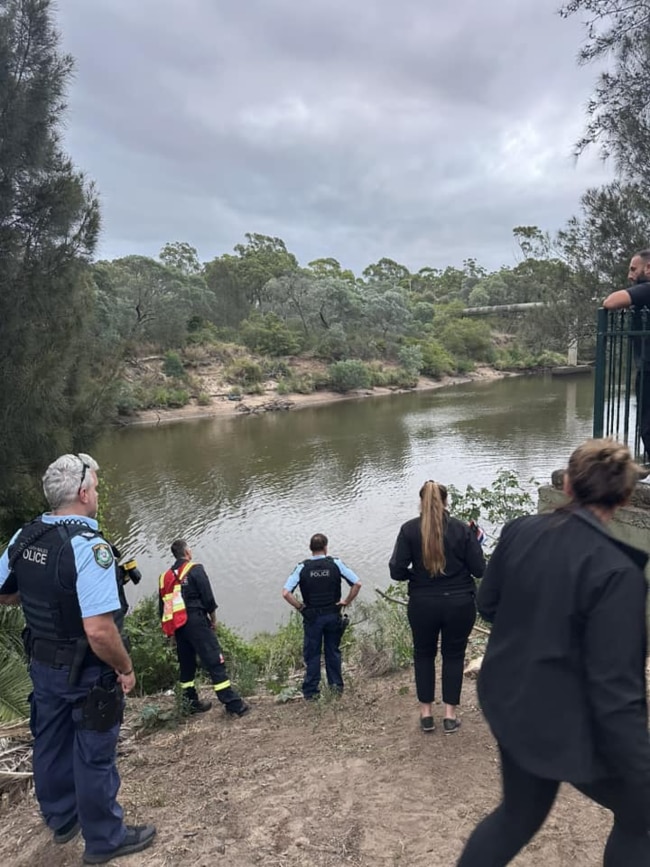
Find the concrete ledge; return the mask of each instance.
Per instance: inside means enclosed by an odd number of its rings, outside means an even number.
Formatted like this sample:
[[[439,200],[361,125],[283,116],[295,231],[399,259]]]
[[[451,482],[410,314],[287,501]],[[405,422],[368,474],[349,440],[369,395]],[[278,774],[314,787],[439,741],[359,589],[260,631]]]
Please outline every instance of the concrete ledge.
[[[637,483],[630,504],[620,509],[609,525],[612,534],[623,541],[650,554],[650,485]],[[552,474],[552,485],[542,486],[538,491],[538,512],[547,512],[566,504],[567,500],[561,489],[561,477],[558,485],[558,477],[563,471],[559,470]],[[650,579],[650,563],[645,575]]]

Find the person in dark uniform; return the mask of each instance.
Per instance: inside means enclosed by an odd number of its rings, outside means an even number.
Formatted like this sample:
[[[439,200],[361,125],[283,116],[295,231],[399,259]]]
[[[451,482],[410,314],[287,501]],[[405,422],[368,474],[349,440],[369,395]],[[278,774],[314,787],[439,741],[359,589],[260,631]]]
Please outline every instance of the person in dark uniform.
[[[302,690],[305,699],[312,700],[318,698],[321,673],[321,653],[324,648],[326,673],[328,684],[334,691],[341,693],[344,687],[342,669],[340,643],[347,620],[343,618],[342,612],[357,596],[361,588],[361,583],[357,575],[338,558],[327,556],[328,539],[324,534],[318,533],[311,537],[309,545],[312,557],[298,564],[287,580],[282,591],[283,598],[303,616],[304,635],[303,656],[306,670]],[[341,583],[343,579],[351,587],[346,599],[341,599]],[[295,597],[294,592],[299,587],[303,601]]]
[[[631,259],[628,274],[629,288],[612,292],[603,300],[603,308],[611,310],[633,307],[637,308],[632,325],[635,331],[647,331],[650,327],[650,318],[643,308],[650,308],[650,250],[643,250],[636,253]],[[636,371],[635,382],[635,392],[637,404],[638,428],[644,451],[644,461],[650,461],[650,341],[647,337],[636,335],[631,338]]]
[[[456,715],[462,688],[465,651],[476,617],[474,577],[481,578],[485,568],[484,556],[477,536],[479,529],[450,516],[447,511],[447,488],[443,485],[429,479],[420,490],[421,516],[405,523],[400,529],[389,564],[392,580],[408,582],[408,616],[413,636],[416,691],[420,706],[420,725],[423,732],[434,732],[433,706],[435,691],[435,660],[440,636],[442,659],[442,697],[445,708],[443,732],[455,733],[461,725]]]
[[[174,636],[180,671],[180,683],[188,708],[192,713],[205,712],[211,708],[212,702],[200,700],[196,691],[195,678],[198,657],[211,678],[216,696],[231,716],[243,717],[251,708],[233,688],[227,673],[222,652],[216,634],[217,623],[216,612],[217,606],[208,577],[203,566],[192,561],[192,553],[185,539],[178,539],[171,544],[171,551],[175,561],[171,568],[160,576],[159,608],[163,629],[167,635]]]
[[[43,491],[52,509],[16,532],[0,561],[0,603],[22,605],[26,623],[25,642],[29,657],[33,692],[30,697],[35,792],[44,818],[56,843],[67,843],[81,830],[85,840],[84,863],[98,864],[145,849],[152,843],[156,830],[153,825],[125,826],[122,809],[117,802],[120,779],[116,766],[116,751],[123,710],[123,694],[132,690],[136,681],[132,663],[118,628],[122,620],[115,561],[110,544],[99,534],[97,522],[97,463],[87,454],[66,454],[50,465],[43,478]]]
[[[541,827],[552,807],[561,782],[569,782],[589,798],[613,812],[614,822],[605,850],[604,867],[648,867],[650,863],[650,754],[645,671],[647,648],[645,553],[613,537],[606,526],[620,506],[627,502],[636,484],[638,469],[626,447],[611,440],[589,440],[572,452],[563,487],[571,502],[553,512],[516,519],[505,526],[478,592],[478,609],[493,624],[477,685],[482,708],[500,748],[503,789],[503,803],[474,830],[457,867],[501,867],[510,863]]]

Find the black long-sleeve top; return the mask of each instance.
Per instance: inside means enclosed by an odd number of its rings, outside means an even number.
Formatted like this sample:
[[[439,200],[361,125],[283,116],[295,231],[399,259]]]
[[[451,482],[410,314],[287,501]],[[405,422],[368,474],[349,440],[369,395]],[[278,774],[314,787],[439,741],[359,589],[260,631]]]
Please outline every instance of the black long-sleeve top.
[[[590,511],[582,509],[519,518],[504,527],[478,592],[477,603],[481,616],[494,623],[477,683],[481,705],[496,738],[510,756],[526,771],[548,779],[579,783],[607,776],[622,778],[650,789],[650,745],[646,699],[646,585],[644,570],[648,555],[612,537]]]
[[[475,590],[473,576],[480,579],[485,569],[485,562],[482,550],[474,532],[467,524],[444,513],[444,550],[446,562],[444,573],[433,576],[425,568],[422,557],[422,541],[419,517],[406,522],[400,529],[389,564],[390,576],[395,581],[408,581],[408,592],[411,597],[419,594],[434,595],[442,595],[450,593],[461,593]]]

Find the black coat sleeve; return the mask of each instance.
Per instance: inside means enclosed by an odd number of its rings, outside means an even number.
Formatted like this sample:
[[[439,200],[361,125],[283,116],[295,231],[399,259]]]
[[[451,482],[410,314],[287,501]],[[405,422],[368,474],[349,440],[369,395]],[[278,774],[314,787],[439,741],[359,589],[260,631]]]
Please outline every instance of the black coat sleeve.
[[[412,576],[412,571],[410,567],[412,562],[412,554],[410,544],[402,527],[399,532],[389,563],[390,578],[397,581],[408,581]]]
[[[481,578],[485,572],[486,564],[482,548],[474,532],[468,527],[465,556],[466,564],[472,576],[476,578]]]
[[[645,667],[646,657],[646,586],[645,581],[632,566],[629,570],[613,573],[598,600],[587,616],[584,634],[584,663],[588,699],[593,712],[597,744],[601,753],[616,775],[650,789],[650,740],[648,732]]]
[[[211,614],[217,607],[209,579],[202,564],[195,564],[190,571],[190,576],[195,589],[199,596],[203,607],[208,614]]]

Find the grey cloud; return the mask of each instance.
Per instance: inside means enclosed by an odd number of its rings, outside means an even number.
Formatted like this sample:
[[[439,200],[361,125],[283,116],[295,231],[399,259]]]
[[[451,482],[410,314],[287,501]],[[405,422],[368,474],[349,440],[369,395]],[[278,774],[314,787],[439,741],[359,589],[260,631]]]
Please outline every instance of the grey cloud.
[[[490,268],[512,260],[511,227],[531,222],[554,231],[575,211],[582,190],[609,177],[594,155],[573,166],[569,153],[579,133],[594,71],[578,69],[574,60],[581,39],[578,27],[555,16],[556,0],[464,0],[405,0],[399,5],[390,0],[309,0],[222,0],[67,0],[59,9],[65,47],[77,58],[77,76],[71,93],[67,145],[76,163],[96,180],[103,196],[105,229],[100,254],[156,253],[166,240],[183,239],[196,245],[204,259],[231,250],[247,230],[281,235],[303,263],[322,254],[334,256],[358,271],[383,254],[415,268],[427,264],[442,266],[473,256]]]

